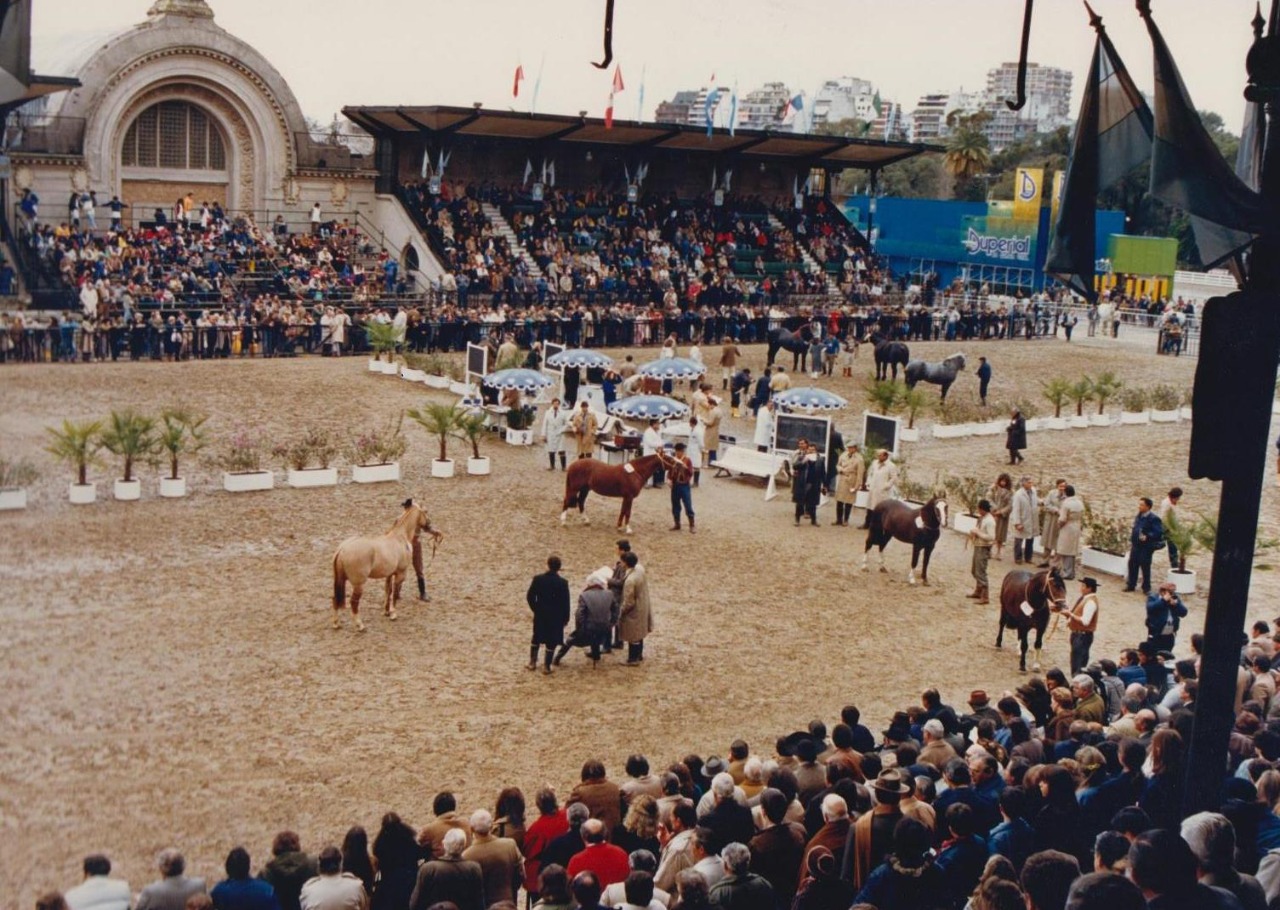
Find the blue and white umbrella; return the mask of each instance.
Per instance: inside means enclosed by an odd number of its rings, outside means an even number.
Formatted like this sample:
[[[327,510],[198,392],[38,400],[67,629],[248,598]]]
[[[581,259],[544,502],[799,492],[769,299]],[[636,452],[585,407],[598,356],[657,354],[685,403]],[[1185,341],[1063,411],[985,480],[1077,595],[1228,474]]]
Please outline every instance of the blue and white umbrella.
[[[521,368],[499,370],[483,377],[483,384],[490,387],[504,390],[509,389],[515,389],[522,392],[533,393],[553,385],[555,380],[538,371]]]
[[[684,417],[690,413],[690,407],[682,402],[669,397],[653,395],[637,395],[618,400],[608,407],[608,414],[625,418],[646,420]]]
[[[605,354],[588,349],[572,349],[556,353],[547,359],[547,365],[552,367],[585,368],[606,368],[613,365],[614,359]]]
[[[801,387],[785,391],[774,396],[773,400],[779,405],[794,409],[831,411],[845,408],[848,404],[847,400],[829,391],[815,387]]]
[[[706,367],[703,363],[691,359],[674,357],[675,358],[660,358],[640,366],[638,372],[642,375],[666,380],[687,379],[693,379],[703,376],[706,372]]]

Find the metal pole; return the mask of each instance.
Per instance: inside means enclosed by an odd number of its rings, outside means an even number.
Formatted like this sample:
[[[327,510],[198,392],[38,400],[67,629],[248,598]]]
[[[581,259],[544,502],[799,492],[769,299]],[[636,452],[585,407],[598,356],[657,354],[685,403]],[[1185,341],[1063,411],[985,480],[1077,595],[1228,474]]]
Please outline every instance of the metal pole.
[[[1183,805],[1184,815],[1218,807],[1222,781],[1227,770],[1227,747],[1234,720],[1234,701],[1256,538],[1270,424],[1270,402],[1274,388],[1259,382],[1252,388],[1241,388],[1238,426],[1239,472],[1223,478],[1218,517],[1218,532],[1213,561],[1194,725],[1187,757]],[[1256,241],[1251,254],[1247,288],[1256,295],[1247,302],[1259,314],[1255,322],[1261,331],[1275,325],[1269,311],[1280,306],[1280,233],[1274,227]],[[1273,85],[1260,87],[1271,92],[1266,100],[1268,125],[1262,171],[1262,196],[1273,213],[1280,213],[1280,100]],[[1258,355],[1269,358],[1273,377],[1280,350],[1280,337],[1271,329]],[[1271,21],[1273,37],[1280,0],[1273,0]]]
[[[874,244],[872,238],[874,226],[874,219],[876,211],[876,201],[878,178],[878,169],[873,168],[870,172],[868,208],[867,227],[867,241],[870,248],[874,251]]]

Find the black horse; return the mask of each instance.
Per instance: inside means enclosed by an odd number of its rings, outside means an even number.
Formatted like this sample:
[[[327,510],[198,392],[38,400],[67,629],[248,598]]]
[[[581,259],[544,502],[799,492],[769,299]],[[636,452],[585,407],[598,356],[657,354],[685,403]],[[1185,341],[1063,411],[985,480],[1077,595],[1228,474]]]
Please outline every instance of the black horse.
[[[1008,572],[1003,581],[1000,596],[999,631],[995,647],[1002,647],[1004,629],[1009,628],[1017,631],[1021,648],[1019,670],[1025,672],[1029,633],[1033,628],[1036,634],[1033,656],[1032,672],[1039,672],[1041,651],[1050,613],[1066,609],[1066,585],[1057,568],[1034,572],[1019,569]]]
[[[869,515],[869,528],[865,543],[862,570],[868,570],[868,553],[874,545],[879,547],[880,571],[886,572],[883,554],[885,545],[893,538],[913,545],[912,560],[908,578],[910,584],[915,585],[915,569],[923,552],[922,583],[928,585],[927,572],[931,555],[947,519],[947,502],[941,497],[935,496],[921,507],[913,509],[907,504],[898,500],[886,500],[876,505]]]
[[[912,360],[905,366],[904,377],[908,389],[914,388],[919,382],[925,382],[941,386],[941,400],[945,401],[948,389],[956,380],[958,372],[965,369],[965,356],[958,352],[938,363],[933,363],[920,360]]]
[[[877,381],[888,379],[891,367],[893,380],[896,381],[899,363],[905,368],[909,361],[909,349],[905,343],[893,340],[888,336],[875,332],[869,336],[868,340],[874,345],[874,356]]]
[[[811,336],[811,331],[806,325],[797,332],[792,332],[784,328],[778,328],[770,329],[767,334],[768,347],[767,366],[772,367],[779,349],[784,349],[793,353],[793,372],[805,372]]]

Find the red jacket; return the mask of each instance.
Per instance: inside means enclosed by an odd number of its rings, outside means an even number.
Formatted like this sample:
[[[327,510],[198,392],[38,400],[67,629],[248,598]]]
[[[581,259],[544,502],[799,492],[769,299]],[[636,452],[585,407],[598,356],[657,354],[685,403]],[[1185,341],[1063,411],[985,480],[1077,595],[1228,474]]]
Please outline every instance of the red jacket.
[[[602,889],[613,883],[625,881],[629,873],[628,853],[617,846],[607,843],[588,845],[571,859],[567,871],[570,881],[580,872],[589,870],[595,873]]]
[[[539,892],[538,881],[541,865],[541,854],[548,844],[557,837],[568,832],[569,827],[565,811],[562,807],[555,814],[539,816],[526,830],[524,835],[525,871],[525,890],[532,895]]]

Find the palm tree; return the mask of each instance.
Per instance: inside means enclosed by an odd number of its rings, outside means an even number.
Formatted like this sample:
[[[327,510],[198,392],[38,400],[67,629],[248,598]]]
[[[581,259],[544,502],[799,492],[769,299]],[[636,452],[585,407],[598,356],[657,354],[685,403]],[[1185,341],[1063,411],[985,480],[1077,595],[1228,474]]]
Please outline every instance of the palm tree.
[[[947,124],[954,130],[947,144],[945,160],[948,171],[958,180],[970,180],[987,171],[991,163],[990,143],[982,130],[990,116],[984,112],[968,115],[955,111],[947,116]]]
[[[77,423],[64,419],[62,428],[46,428],[50,440],[46,450],[58,460],[71,465],[76,471],[77,483],[82,486],[87,484],[87,470],[89,466],[98,463],[97,453],[102,446],[100,435],[102,428],[102,421],[88,421]]]
[[[112,411],[107,424],[102,430],[99,439],[103,447],[112,453],[123,458],[124,470],[123,480],[127,483],[133,481],[133,468],[135,461],[146,459],[156,452],[159,442],[156,432],[156,418],[137,413],[132,408],[121,411]]]
[[[1066,396],[1075,404],[1077,417],[1083,416],[1083,405],[1092,400],[1095,394],[1093,381],[1088,377],[1082,377],[1080,380],[1071,385]]]
[[[407,413],[410,418],[417,422],[438,439],[440,450],[438,461],[447,461],[447,442],[449,437],[454,434],[461,412],[452,405],[433,401],[421,409],[410,409]]]
[[[1043,397],[1054,406],[1054,418],[1060,418],[1062,406],[1070,395],[1071,385],[1067,380],[1060,378],[1040,382]]]

